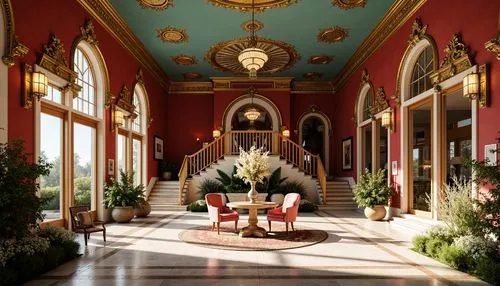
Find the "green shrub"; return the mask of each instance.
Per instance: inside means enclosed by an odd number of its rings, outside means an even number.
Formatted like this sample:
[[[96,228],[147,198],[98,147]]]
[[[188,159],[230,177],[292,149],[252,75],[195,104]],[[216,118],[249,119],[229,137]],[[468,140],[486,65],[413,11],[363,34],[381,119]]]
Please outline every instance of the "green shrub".
[[[299,212],[314,212],[316,210],[316,206],[311,202],[306,200],[301,200],[299,207]]]
[[[245,183],[242,179],[235,176],[236,172],[236,165],[233,169],[233,173],[229,175],[225,173],[221,170],[217,169],[217,174],[218,172],[219,177],[216,178],[224,187],[227,193],[247,193],[250,189],[250,184]]]
[[[440,252],[442,247],[449,244],[448,242],[438,237],[430,237],[430,238],[426,243],[425,249],[427,254],[434,258],[438,258],[438,256]]]
[[[43,209],[46,210],[58,210],[60,207],[60,191],[58,186],[54,187],[49,187],[41,188],[40,193],[40,197],[43,202]]]
[[[413,250],[423,254],[426,254],[426,246],[428,239],[429,241],[429,236],[427,235],[416,235],[412,240]]]
[[[78,256],[80,256],[79,251],[80,245],[77,241],[71,240],[66,240],[68,241],[64,241],[61,245],[64,250],[65,256],[64,260],[66,261],[74,258]]]
[[[300,182],[296,181],[289,181],[281,184],[280,184],[275,193],[280,193],[284,195],[285,195],[289,193],[297,193],[302,197],[300,198],[305,199],[305,189],[304,185]]]
[[[44,251],[40,253],[36,253],[32,255],[24,255],[17,257],[11,261],[9,266],[17,270],[19,274],[17,282],[21,283],[28,281],[41,274],[44,268],[44,261],[45,263],[44,256],[45,258]]]
[[[475,274],[480,278],[492,284],[493,285],[500,285],[500,262],[497,258],[497,260],[487,259],[481,259],[477,264],[474,274]]]
[[[56,246],[60,246],[66,241],[71,241],[75,239],[76,234],[73,232],[60,227],[48,226],[47,227],[39,230],[38,232],[38,236],[44,238],[48,239],[51,245]]]
[[[193,212],[208,212],[207,204],[206,204],[205,200],[198,200],[194,202],[193,202],[188,205],[187,210]]]
[[[209,179],[205,179],[200,185],[200,188],[201,198],[204,199],[206,194],[213,193],[225,193],[226,191],[223,185],[217,181]]]
[[[267,193],[270,195],[269,196],[277,191],[281,185],[281,184],[287,180],[287,177],[283,178],[281,178],[281,167],[278,168],[274,170],[269,178],[264,178],[262,183],[257,183],[256,188],[256,190],[260,193]]]
[[[447,226],[443,225],[433,225],[426,231],[426,235],[429,237],[434,238],[438,238],[450,244],[454,241],[454,235]]]
[[[52,246],[45,252],[44,261],[44,268],[42,268],[46,271],[56,268],[60,263],[64,262],[65,258],[65,249],[60,246]]]
[[[464,249],[460,247],[455,245],[443,244],[437,254],[437,258],[442,262],[456,269],[467,271],[470,266],[470,259],[468,253]]]
[[[129,175],[122,170],[120,172],[120,180],[111,180],[111,183],[106,183],[104,190],[104,198],[103,203],[107,208],[122,207],[131,206],[135,206],[141,202],[144,197],[144,186],[141,184],[134,186],[133,178],[133,174]]]
[[[383,169],[378,169],[376,172],[372,173],[366,168],[365,171],[361,176],[359,182],[353,186],[355,199],[359,207],[373,207],[377,205],[387,205],[392,194],[390,188],[387,184],[386,179],[386,174]]]

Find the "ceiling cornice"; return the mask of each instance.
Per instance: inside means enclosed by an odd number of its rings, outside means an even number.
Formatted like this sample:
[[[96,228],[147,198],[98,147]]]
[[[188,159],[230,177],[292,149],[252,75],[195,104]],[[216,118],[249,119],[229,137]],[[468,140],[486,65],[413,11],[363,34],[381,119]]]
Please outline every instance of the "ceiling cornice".
[[[129,51],[142,66],[146,70],[160,83],[165,90],[167,90],[170,84],[170,80],[166,74],[142,43],[135,35],[123,19],[111,5],[108,0],[77,0],[87,12],[93,16],[125,49]]]
[[[338,91],[350,78],[354,73],[398,28],[400,28],[427,0],[397,0],[391,7],[374,29],[365,39],[341,70],[338,75],[334,78],[333,83],[335,90]]]

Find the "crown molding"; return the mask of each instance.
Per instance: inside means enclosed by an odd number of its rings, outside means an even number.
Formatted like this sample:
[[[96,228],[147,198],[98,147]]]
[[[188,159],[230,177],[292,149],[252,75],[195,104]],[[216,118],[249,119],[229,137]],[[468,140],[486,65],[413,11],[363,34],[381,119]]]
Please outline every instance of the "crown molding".
[[[372,31],[365,39],[341,70],[337,76],[333,80],[334,89],[339,90],[350,78],[359,67],[384,43],[386,42],[388,38],[404,24],[405,24],[410,17],[427,1],[425,0],[397,0],[386,13],[382,19]]]
[[[163,70],[141,42],[135,35],[123,19],[108,1],[96,0],[77,0],[79,4],[103,26],[124,48],[130,52],[133,57],[160,83],[162,87],[168,90],[171,81]]]

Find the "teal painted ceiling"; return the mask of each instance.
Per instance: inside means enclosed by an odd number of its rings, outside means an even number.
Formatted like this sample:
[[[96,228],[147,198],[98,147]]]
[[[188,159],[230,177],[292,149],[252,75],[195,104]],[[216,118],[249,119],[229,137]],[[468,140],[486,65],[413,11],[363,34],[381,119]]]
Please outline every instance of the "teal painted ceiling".
[[[235,74],[218,70],[212,67],[204,58],[210,48],[218,43],[248,36],[248,33],[241,28],[242,23],[251,19],[251,14],[232,9],[217,7],[204,0],[174,0],[173,5],[163,10],[158,10],[142,7],[138,1],[130,0],[110,0],[110,2],[172,80],[177,81],[186,81],[181,74],[191,72],[201,73],[203,77],[196,81],[205,81],[214,76],[235,76]],[[287,7],[269,9],[255,14],[255,19],[263,23],[265,28],[257,32],[257,36],[284,42],[293,45],[301,57],[290,69],[272,74],[269,76],[291,76],[299,80],[304,80],[303,74],[310,72],[318,72],[323,74],[321,80],[332,80],[363,41],[379,22],[395,0],[368,0],[366,6],[345,10],[333,5],[331,0],[299,0],[298,2]],[[319,30],[339,26],[349,30],[349,35],[343,42],[331,43],[318,42]],[[183,43],[164,43],[158,36],[157,30],[168,26],[185,30],[188,36],[188,41]],[[334,56],[334,60],[328,64],[318,65],[308,64],[309,56],[324,54]],[[181,54],[196,56],[197,63],[193,65],[178,65],[171,58]]]

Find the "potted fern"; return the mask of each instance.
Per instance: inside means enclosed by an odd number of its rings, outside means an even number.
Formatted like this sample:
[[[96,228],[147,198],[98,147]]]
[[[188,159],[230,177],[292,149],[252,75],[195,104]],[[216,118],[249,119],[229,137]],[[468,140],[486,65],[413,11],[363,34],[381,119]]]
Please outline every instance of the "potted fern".
[[[354,194],[358,207],[364,207],[365,216],[371,220],[380,220],[384,218],[386,214],[385,206],[387,205],[392,194],[389,186],[387,185],[385,172],[380,169],[373,173],[372,174],[367,168],[363,174],[362,174],[358,183],[354,185]]]
[[[134,211],[134,207],[138,205],[144,198],[144,186],[141,184],[137,186],[134,186],[133,181],[133,176],[126,173],[122,170],[120,170],[120,180],[111,179],[111,183],[105,185],[104,192],[104,198],[103,202],[106,208],[112,208],[112,216],[115,221],[121,223],[126,223],[131,221],[135,214]]]

